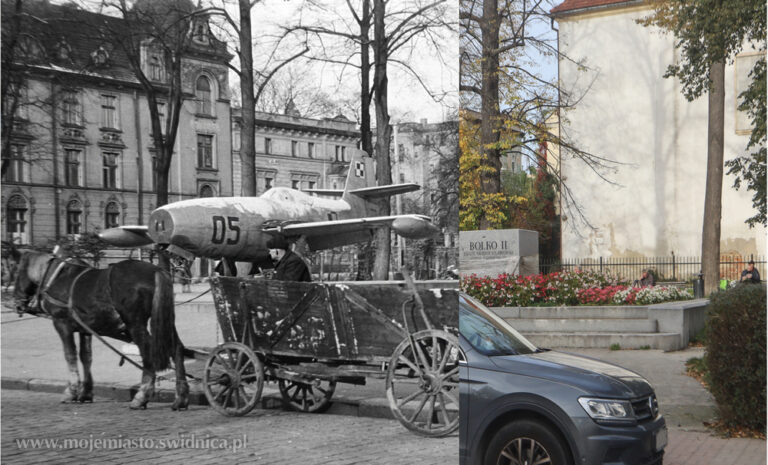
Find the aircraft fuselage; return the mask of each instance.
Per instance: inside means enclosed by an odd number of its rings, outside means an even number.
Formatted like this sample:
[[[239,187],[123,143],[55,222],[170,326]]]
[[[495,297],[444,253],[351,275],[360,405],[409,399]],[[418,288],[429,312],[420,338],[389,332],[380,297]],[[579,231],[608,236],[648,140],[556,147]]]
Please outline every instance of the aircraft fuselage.
[[[304,222],[326,221],[349,218],[351,206],[343,200],[314,197],[293,189],[274,188],[260,197],[223,197],[200,198],[177,202],[163,206],[154,211],[149,218],[148,233],[154,242],[163,245],[173,244],[197,256],[212,258],[226,257],[240,261],[252,261],[263,256],[270,235],[261,230],[265,226]]]

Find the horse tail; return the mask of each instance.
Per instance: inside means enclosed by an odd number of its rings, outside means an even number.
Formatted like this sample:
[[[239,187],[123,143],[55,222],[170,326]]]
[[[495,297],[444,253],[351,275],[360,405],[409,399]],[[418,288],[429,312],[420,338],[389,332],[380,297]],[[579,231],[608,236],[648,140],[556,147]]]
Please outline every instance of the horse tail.
[[[151,337],[150,348],[150,357],[153,369],[157,371],[168,369],[170,365],[170,360],[173,354],[177,340],[175,328],[175,321],[173,287],[172,282],[165,272],[157,270],[154,276],[155,283],[150,324]]]

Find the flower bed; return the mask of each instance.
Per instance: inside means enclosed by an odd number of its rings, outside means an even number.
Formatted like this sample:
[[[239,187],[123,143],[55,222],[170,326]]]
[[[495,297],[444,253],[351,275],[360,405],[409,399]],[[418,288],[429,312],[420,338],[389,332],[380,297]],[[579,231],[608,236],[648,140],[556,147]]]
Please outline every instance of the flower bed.
[[[461,289],[491,307],[518,306],[605,305],[639,304],[643,305],[682,300],[688,300],[693,298],[690,292],[676,288],[660,286],[644,287],[632,287],[616,278],[591,271],[569,271],[552,273],[545,275],[519,276],[503,274],[495,278],[472,275],[461,279]]]

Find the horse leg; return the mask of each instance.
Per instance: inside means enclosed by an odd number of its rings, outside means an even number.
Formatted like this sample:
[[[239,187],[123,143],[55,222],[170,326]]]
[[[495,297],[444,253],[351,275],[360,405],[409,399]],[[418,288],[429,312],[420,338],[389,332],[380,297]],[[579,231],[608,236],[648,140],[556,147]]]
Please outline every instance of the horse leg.
[[[67,386],[61,399],[62,404],[76,401],[82,387],[80,380],[77,362],[77,350],[72,329],[64,322],[58,320],[54,320],[54,326],[58,333],[62,341],[65,359],[69,369],[70,375]]]
[[[189,386],[186,377],[186,373],[184,363],[184,347],[177,333],[174,328],[175,345],[174,356],[174,360],[176,372],[176,397],[172,405],[172,410],[188,409],[189,399]]]
[[[154,392],[155,374],[151,361],[149,347],[148,333],[146,328],[140,327],[131,332],[132,337],[139,349],[144,369],[142,373],[142,379],[141,384],[138,390],[130,404],[130,409],[145,409],[148,402]]]
[[[79,395],[78,400],[80,402],[93,402],[93,381],[91,372],[92,356],[92,336],[89,334],[81,332],[80,335],[80,346],[79,351],[81,364],[83,365],[83,388]]]

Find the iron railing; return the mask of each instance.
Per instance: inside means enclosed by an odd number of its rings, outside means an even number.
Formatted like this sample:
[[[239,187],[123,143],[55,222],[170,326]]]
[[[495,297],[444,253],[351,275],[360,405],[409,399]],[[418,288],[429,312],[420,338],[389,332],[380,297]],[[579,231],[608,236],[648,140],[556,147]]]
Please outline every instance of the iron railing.
[[[644,270],[650,269],[654,271],[659,281],[678,282],[689,282],[696,278],[701,270],[701,258],[696,256],[682,256],[673,255],[662,257],[625,257],[569,258],[563,259],[542,257],[539,262],[540,273],[546,274],[557,271],[574,270],[580,269],[607,273],[625,280],[633,281],[640,278]],[[720,258],[720,270],[721,278],[737,281],[750,260],[754,260],[756,268],[760,274],[762,279],[766,280],[766,257],[761,255],[748,254],[722,254]]]

